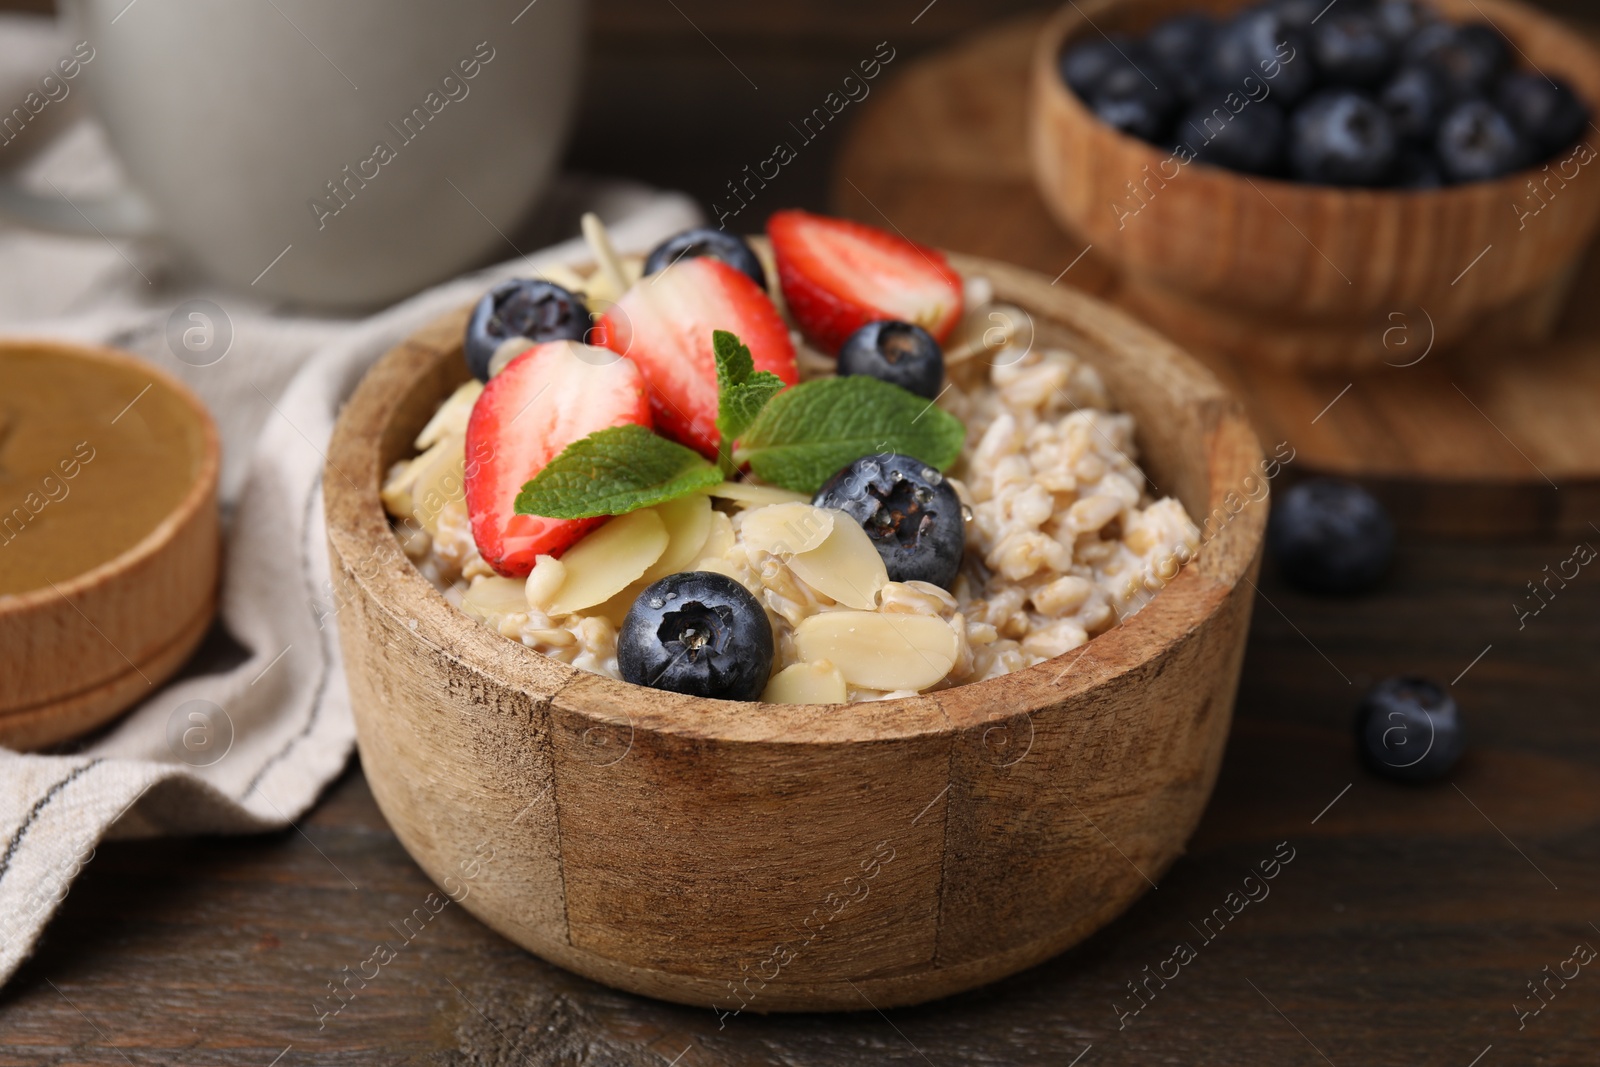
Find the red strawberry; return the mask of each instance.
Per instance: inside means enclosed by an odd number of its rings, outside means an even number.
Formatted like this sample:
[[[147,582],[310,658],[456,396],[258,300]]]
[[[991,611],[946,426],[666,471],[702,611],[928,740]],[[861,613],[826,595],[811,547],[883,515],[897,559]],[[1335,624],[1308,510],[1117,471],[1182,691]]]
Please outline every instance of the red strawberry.
[[[769,371],[791,385],[798,380],[795,354],[786,325],[766,293],[741,271],[711,257],[687,258],[637,282],[601,317],[599,342],[636,361],[649,384],[655,424],[663,433],[715,459],[721,435],[717,429],[718,389],[712,334],[716,330],[732,331],[750,349],[755,369]]]
[[[538,554],[558,555],[605,519],[564,520],[514,513],[514,501],[523,486],[570,443],[601,429],[626,424],[652,425],[646,387],[638,366],[608,350],[566,341],[537,344],[511,361],[488,382],[470,414],[466,439],[465,495],[474,539],[484,560],[499,573],[512,578],[528,575]]]
[[[963,282],[941,253],[865,224],[793,210],[774,212],[767,225],[782,291],[790,312],[807,337],[830,354],[836,354],[850,334],[868,322],[889,319],[918,324],[942,343],[962,316]]]

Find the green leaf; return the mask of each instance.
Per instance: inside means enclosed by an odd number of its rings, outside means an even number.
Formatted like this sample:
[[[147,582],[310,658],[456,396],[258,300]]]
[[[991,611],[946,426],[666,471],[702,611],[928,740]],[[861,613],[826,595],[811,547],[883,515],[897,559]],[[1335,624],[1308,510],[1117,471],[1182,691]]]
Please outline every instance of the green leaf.
[[[889,383],[861,375],[804,382],[771,399],[740,439],[734,458],[766,482],[799,492],[813,493],[838,470],[862,456],[882,452],[897,452],[911,455],[943,471],[958,459],[966,433],[961,421],[925,399]]]
[[[728,331],[714,330],[713,337],[719,392],[719,408],[716,422],[721,438],[720,461],[725,473],[731,476],[735,469],[730,454],[733,445],[772,397],[786,387],[785,383],[773,373],[754,370],[753,358],[748,347],[742,344],[737,336]]]
[[[630,424],[603,429],[571,443],[522,488],[515,501],[515,513],[565,519],[618,515],[667,501],[722,482],[722,472],[696,452],[659,436],[644,427]]]

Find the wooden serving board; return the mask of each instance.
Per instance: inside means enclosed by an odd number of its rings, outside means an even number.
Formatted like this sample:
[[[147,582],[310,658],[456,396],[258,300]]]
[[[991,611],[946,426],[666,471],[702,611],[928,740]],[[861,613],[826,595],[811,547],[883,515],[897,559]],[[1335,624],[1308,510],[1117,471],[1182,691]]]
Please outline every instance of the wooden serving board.
[[[1366,372],[1295,372],[1247,362],[1196,347],[1177,336],[1243,398],[1267,451],[1285,440],[1295,449],[1294,475],[1336,474],[1359,479],[1384,498],[1403,528],[1432,534],[1500,537],[1576,533],[1600,518],[1600,257],[1593,248],[1579,270],[1559,330],[1551,343],[1517,349],[1489,343],[1452,352],[1428,351],[1429,323],[1418,314],[1396,318],[1389,342],[1391,365]],[[1028,15],[915,63],[866,102],[836,162],[832,199],[836,213],[895,229],[923,243],[1014,262],[1117,303],[1121,286],[1112,266],[1053,221],[1035,189],[1027,152],[1025,125],[1029,55],[1043,19]]]

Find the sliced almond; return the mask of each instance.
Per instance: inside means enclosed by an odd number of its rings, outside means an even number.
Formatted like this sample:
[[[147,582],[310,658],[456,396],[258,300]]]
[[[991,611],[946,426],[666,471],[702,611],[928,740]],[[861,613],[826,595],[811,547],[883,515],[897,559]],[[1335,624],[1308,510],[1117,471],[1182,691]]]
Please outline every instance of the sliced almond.
[[[408,460],[399,461],[390,468],[380,492],[380,498],[387,512],[391,515],[402,518],[409,516],[413,509],[413,501],[410,490],[416,479],[416,458]]]
[[[793,633],[796,652],[807,661],[828,660],[836,666],[849,684],[885,691],[907,690],[920,691],[947,677],[959,655],[959,644],[953,629],[942,619],[927,616],[891,615],[867,611],[840,611],[818,614],[802,621]]]
[[[641,580],[647,584],[683,570],[698,557],[705,546],[712,529],[713,513],[710,498],[701,493],[694,493],[657,505],[654,509],[662,519],[669,538],[668,546],[659,559],[646,571]]]
[[[585,212],[580,220],[582,234],[598,266],[597,277],[591,279],[590,292],[599,299],[618,300],[631,284],[620,258],[615,251],[603,221],[594,212]],[[611,291],[605,293],[598,291],[603,288]]]
[[[498,619],[508,615],[528,612],[528,603],[525,595],[523,580],[496,576],[476,579],[463,595],[461,606],[463,611],[481,620]]]
[[[464,438],[470,413],[483,390],[483,383],[473,379],[460,386],[440,407],[418,435],[414,443],[418,450],[428,449],[448,435]]]
[[[739,533],[745,543],[753,549],[785,557],[810,551],[822,545],[832,532],[835,521],[835,512],[805,503],[794,502],[752,508],[743,515]]]
[[[612,519],[568,550],[561,559],[566,572],[565,581],[550,603],[548,614],[555,616],[570,614],[603,603],[641,577],[665,552],[669,539],[665,526],[655,509],[642,509]]]
[[[464,501],[464,469],[465,457],[464,442],[461,437],[446,437],[417,460],[415,479],[410,489],[413,514],[419,524],[431,535],[438,535],[440,519],[450,506]]]
[[[724,561],[736,542],[736,535],[729,516],[722,512],[713,510],[707,538],[696,558],[686,569],[691,570],[706,570],[705,563],[712,561]]]
[[[496,376],[513,360],[535,346],[535,342],[525,336],[514,336],[502,341],[496,348],[488,364],[488,373],[491,378]]]
[[[525,593],[527,604],[542,611],[548,611],[549,606],[559,592],[567,576],[567,570],[562,561],[548,555],[541,554],[536,557],[535,565],[525,581]]]
[[[604,602],[586,610],[586,615],[604,618],[611,623],[614,628],[620,629],[638,597],[651,583],[643,578],[628,585],[628,586]]]
[[[783,704],[821,704],[844,703],[848,699],[845,678],[836,666],[826,661],[796,663],[783,669],[770,680],[760,699],[764,702]]]
[[[1031,350],[1034,331],[1033,320],[1026,311],[1012,304],[993,303],[977,307],[965,314],[944,345],[944,359],[947,367],[974,357],[998,351],[1008,345],[1019,345],[1019,353]],[[1018,353],[1010,361],[1022,358]]]
[[[889,580],[882,558],[861,526],[845,513],[835,513],[835,521],[827,537],[816,548],[794,555],[788,562],[793,573],[813,589],[848,607],[869,610],[876,606],[879,593]]]
[[[735,502],[742,507],[751,507],[785,503],[809,502],[810,498],[802,494],[778,487],[748,482],[724,482],[707,490],[710,496]]]

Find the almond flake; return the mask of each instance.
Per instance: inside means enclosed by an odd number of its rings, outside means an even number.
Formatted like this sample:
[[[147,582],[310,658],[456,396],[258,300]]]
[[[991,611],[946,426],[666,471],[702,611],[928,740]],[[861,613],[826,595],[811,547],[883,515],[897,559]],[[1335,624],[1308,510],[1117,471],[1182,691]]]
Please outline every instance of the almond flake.
[[[491,620],[518,613],[526,613],[528,609],[523,580],[496,576],[476,579],[463,595],[461,606],[464,611],[481,620]]]
[[[700,555],[706,544],[712,529],[713,508],[708,497],[701,493],[694,493],[657,505],[653,509],[661,518],[669,536],[668,546],[659,559],[644,574],[641,581],[647,584],[683,570]]]
[[[608,306],[620,298],[636,280],[614,249],[607,229],[601,219],[594,212],[585,212],[580,220],[582,235],[595,259],[598,268],[589,281],[589,291],[599,304]]]
[[[418,458],[410,472],[411,480],[409,491],[414,519],[431,535],[438,535],[440,517],[452,503],[464,501],[464,474],[465,452],[463,438],[447,436]]]
[[[496,348],[488,365],[488,373],[491,378],[497,375],[513,360],[535,346],[536,342],[524,336],[513,336],[502,341]]]
[[[566,567],[560,560],[550,556],[541,554],[536,557],[535,565],[525,581],[525,592],[527,604],[542,611],[547,611],[550,604],[561,589],[567,575]]]
[[[843,703],[847,701],[847,689],[845,679],[837,667],[826,661],[796,663],[783,669],[770,680],[760,699],[764,702],[782,704],[824,704]]]
[[[641,577],[663,555],[670,537],[661,518],[654,509],[642,509],[612,519],[568,550],[561,559],[567,577],[550,604],[548,614],[555,616],[569,614],[603,603]]]
[[[749,509],[743,516],[739,532],[744,542],[753,549],[785,557],[807,552],[819,547],[831,535],[835,522],[835,512],[805,503],[783,503]]]
[[[720,511],[712,510],[711,524],[706,541],[693,563],[688,566],[687,570],[703,570],[708,569],[705,564],[712,561],[723,561],[735,545],[737,538],[728,515]]]
[[[414,443],[419,450],[428,449],[448,436],[465,437],[469,416],[483,388],[483,383],[473,379],[461,385],[440,407],[419,434]]]
[[[944,679],[955,665],[960,650],[956,634],[943,619],[927,616],[883,614],[869,611],[833,611],[803,619],[793,633],[796,652],[807,661],[828,660],[836,666],[850,685],[885,691],[907,690],[920,691]]]
[[[1025,310],[1010,304],[993,303],[965,315],[944,345],[944,357],[947,367],[977,356],[996,351],[1014,343],[1026,350],[1031,350],[1034,335],[1033,320]]]
[[[869,610],[876,606],[878,594],[889,581],[882,558],[861,526],[852,517],[836,511],[832,530],[817,547],[793,556],[788,562],[794,574],[813,589],[847,607]]]
[[[724,482],[707,490],[710,496],[731,501],[742,507],[753,507],[784,503],[809,503],[810,497],[778,487],[749,482]]]

